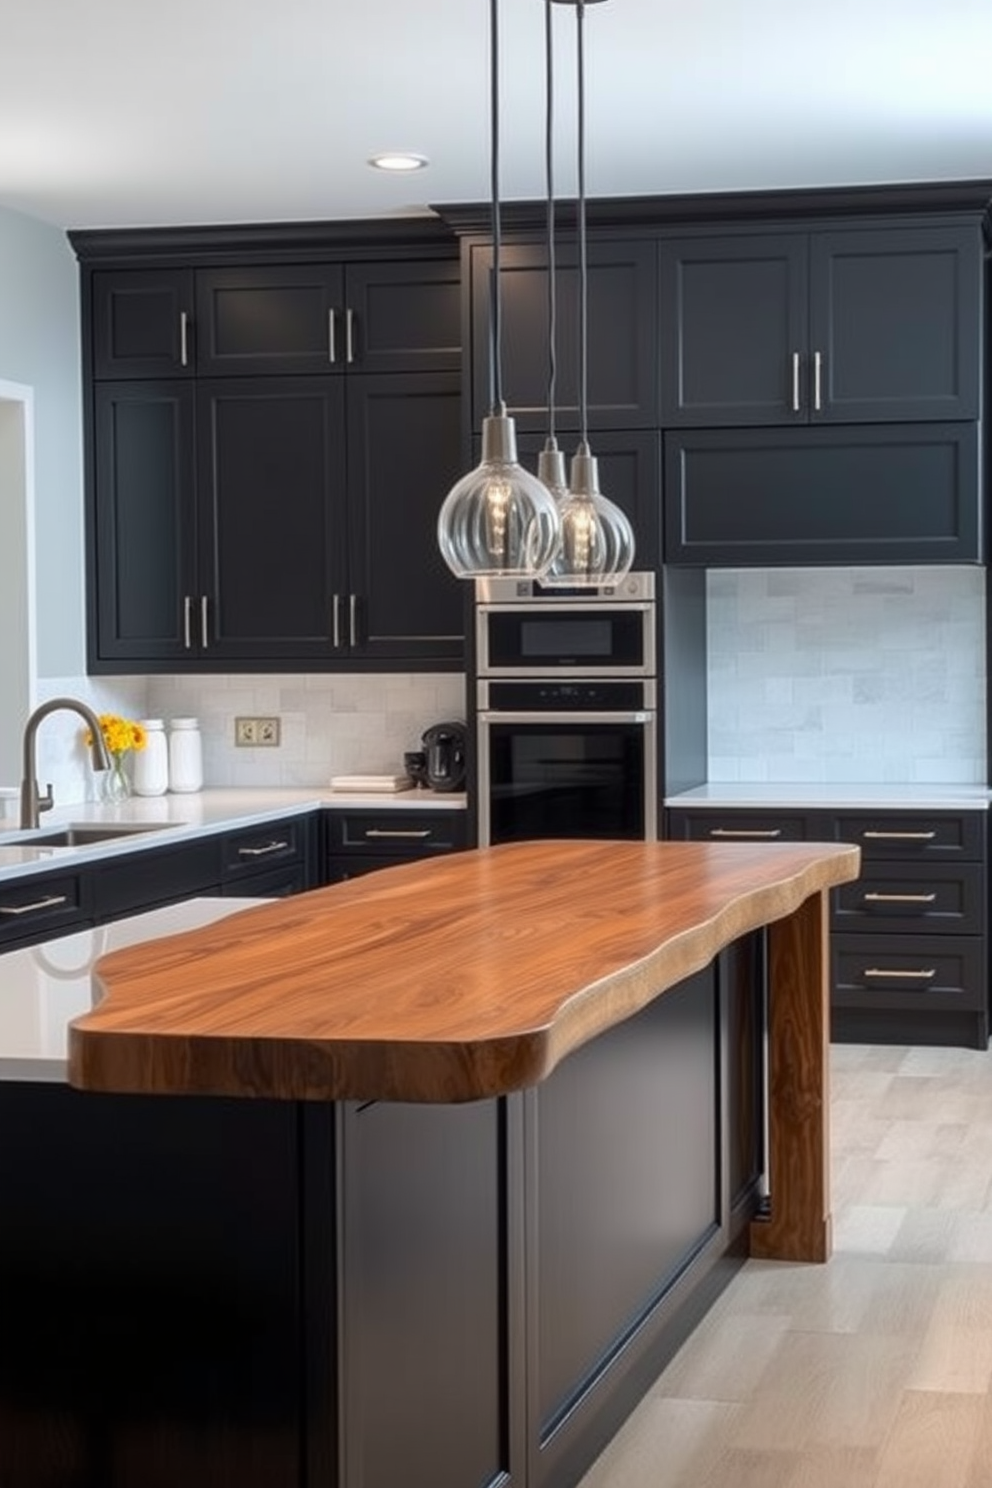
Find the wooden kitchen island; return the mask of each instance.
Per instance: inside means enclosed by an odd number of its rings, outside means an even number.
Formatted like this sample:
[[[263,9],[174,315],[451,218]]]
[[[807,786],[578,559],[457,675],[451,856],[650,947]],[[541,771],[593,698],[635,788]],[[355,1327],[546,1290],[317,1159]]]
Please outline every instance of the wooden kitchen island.
[[[826,1081],[826,890],[858,875],[858,849],[814,844],[531,842],[448,856],[251,909],[201,929],[116,952],[98,962],[99,1004],[70,1027],[69,1085],[0,1084],[7,1138],[0,1151],[0,1488],[553,1488],[572,1486],[747,1254],[823,1262],[830,1249]]]

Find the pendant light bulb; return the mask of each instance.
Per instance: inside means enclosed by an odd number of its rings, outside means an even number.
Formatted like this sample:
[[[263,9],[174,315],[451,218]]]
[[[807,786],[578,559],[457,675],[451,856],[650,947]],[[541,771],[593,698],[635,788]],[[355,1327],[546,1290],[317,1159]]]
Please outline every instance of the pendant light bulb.
[[[541,582],[545,587],[597,587],[619,584],[629,573],[634,560],[635,542],[631,524],[622,510],[600,492],[598,481],[598,462],[583,441],[572,460],[570,489],[558,503],[561,526],[561,540],[553,561]]]
[[[494,577],[540,577],[552,562],[559,544],[560,518],[557,503],[545,484],[518,463],[514,421],[502,413],[483,420],[481,463],[453,486],[439,512],[437,532],[441,555],[454,576],[467,579]]]

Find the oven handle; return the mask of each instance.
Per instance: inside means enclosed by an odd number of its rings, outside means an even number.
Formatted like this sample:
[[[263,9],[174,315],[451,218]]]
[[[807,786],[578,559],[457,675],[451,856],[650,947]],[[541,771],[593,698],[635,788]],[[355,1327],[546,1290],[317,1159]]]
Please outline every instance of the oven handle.
[[[615,711],[563,711],[559,710],[543,711],[507,711],[491,709],[477,712],[478,724],[489,725],[496,723],[518,724],[543,723],[584,724],[591,723],[648,725],[654,722],[656,715],[655,710]]]

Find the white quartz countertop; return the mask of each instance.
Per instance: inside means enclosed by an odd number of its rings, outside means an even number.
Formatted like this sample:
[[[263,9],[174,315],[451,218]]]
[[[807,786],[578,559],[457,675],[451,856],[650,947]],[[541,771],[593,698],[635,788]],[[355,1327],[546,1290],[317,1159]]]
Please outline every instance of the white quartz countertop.
[[[947,811],[988,810],[990,794],[986,787],[974,785],[845,783],[710,783],[665,797],[665,806],[683,808],[770,809],[812,810],[817,809]]]
[[[156,829],[145,832],[136,831],[95,844],[69,848],[30,844],[13,820],[0,822],[0,881],[74,864],[102,860],[106,857],[161,847],[191,837],[247,827],[323,808],[362,810],[465,810],[465,793],[442,793],[416,789],[394,793],[339,792],[329,789],[252,789],[210,789],[195,793],[132,798],[120,805],[76,804],[43,813],[38,836],[76,823],[149,824]]]
[[[193,899],[4,954],[0,959],[0,1079],[36,1082],[66,1082],[67,1032],[70,1021],[92,1007],[91,971],[96,960],[109,951],[193,929],[233,913],[258,906],[264,900],[228,897]]]

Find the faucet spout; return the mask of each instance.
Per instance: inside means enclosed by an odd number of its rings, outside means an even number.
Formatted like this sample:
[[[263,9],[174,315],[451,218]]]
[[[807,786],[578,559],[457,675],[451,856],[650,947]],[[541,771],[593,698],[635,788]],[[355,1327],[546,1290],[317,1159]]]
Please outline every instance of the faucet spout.
[[[41,811],[52,809],[54,801],[50,784],[43,795],[38,792],[36,761],[36,739],[39,726],[45,717],[56,711],[65,710],[76,712],[88,726],[92,738],[91,757],[94,770],[110,769],[110,760],[99,721],[94,711],[84,702],[71,698],[61,697],[49,700],[33,710],[24,727],[23,740],[23,767],[20,797],[20,825],[22,829],[33,829],[39,827]]]

